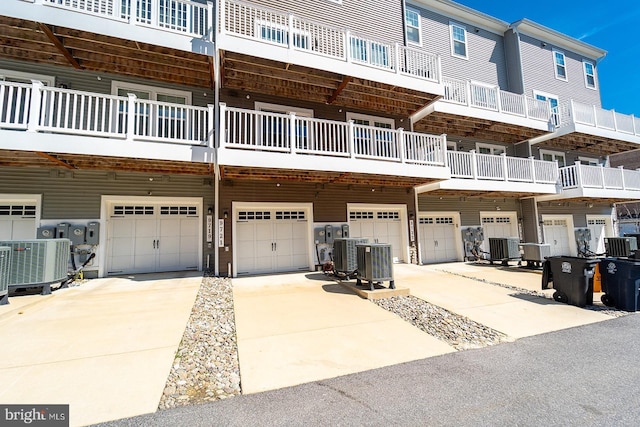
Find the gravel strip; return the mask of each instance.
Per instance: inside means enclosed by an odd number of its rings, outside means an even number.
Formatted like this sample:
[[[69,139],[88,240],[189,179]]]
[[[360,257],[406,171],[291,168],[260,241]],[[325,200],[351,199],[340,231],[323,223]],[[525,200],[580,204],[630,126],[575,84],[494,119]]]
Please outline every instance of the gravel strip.
[[[474,280],[480,282],[502,287],[515,291],[521,294],[530,295],[548,299],[553,299],[552,297],[540,291],[534,291],[502,283],[487,280],[462,274],[461,273],[444,270],[438,270],[446,273]],[[583,308],[594,311],[613,317],[621,317],[630,314],[629,312],[612,307],[608,307],[603,305],[588,305]]]
[[[458,350],[465,350],[475,348],[480,348],[497,344],[508,340],[507,336],[499,332],[479,323],[413,296],[399,296],[384,299],[372,300],[373,303],[397,315],[414,326],[431,335],[448,343]]]
[[[163,409],[218,400],[241,394],[239,367],[231,280],[224,278],[216,278],[206,272],[195,302],[159,404],[159,409]]]

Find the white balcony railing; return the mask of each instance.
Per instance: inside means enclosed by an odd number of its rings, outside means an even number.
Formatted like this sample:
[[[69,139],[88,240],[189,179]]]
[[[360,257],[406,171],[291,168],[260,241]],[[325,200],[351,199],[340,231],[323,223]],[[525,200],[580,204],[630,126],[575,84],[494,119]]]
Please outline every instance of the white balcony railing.
[[[507,114],[544,121],[548,121],[553,120],[554,115],[548,102],[501,90],[498,86],[494,86],[473,82],[469,80],[454,79],[448,77],[444,77],[443,82],[445,86],[445,93],[444,100],[449,102],[476,108],[494,111]]]
[[[436,55],[391,43],[370,39],[364,36],[353,34],[349,31],[309,21],[287,13],[268,9],[244,2],[232,0],[219,0],[218,31],[223,34],[249,39],[298,51],[302,51],[347,62],[361,64],[394,73],[412,76],[424,80],[440,83],[440,58]]]
[[[212,37],[212,32],[213,3],[206,4],[183,0],[41,0],[45,5],[103,17],[133,24],[152,27],[198,37]]]
[[[448,151],[447,156],[452,178],[458,178],[480,180],[488,180],[550,184],[555,184],[558,179],[558,170],[556,162],[536,160],[532,158],[509,157],[504,154],[498,155],[479,154],[474,151],[467,152],[453,151]]]
[[[602,166],[583,165],[576,161],[575,165],[560,168],[560,176],[563,189],[584,188],[591,188],[621,190],[640,191],[640,170],[631,170],[625,169],[621,166],[617,168],[609,168]]]
[[[220,103],[220,119],[221,133],[220,148],[299,154],[305,154],[396,162],[411,164],[435,166],[445,166],[446,139],[444,135],[432,135],[360,125],[349,122],[341,122],[304,117],[298,117],[295,113],[287,114],[266,112],[229,107]]]
[[[565,123],[573,123],[585,125],[626,134],[640,136],[640,119],[632,115],[626,115],[618,113],[613,110],[606,110],[592,105],[584,104],[571,100],[561,105],[561,110]]]
[[[137,140],[165,142],[194,145],[205,145],[212,142],[211,131],[214,111],[213,106],[200,107],[137,99],[132,93],[127,97],[93,93],[45,86],[36,80],[30,85],[0,81],[0,128],[25,130],[33,132],[44,132]]]

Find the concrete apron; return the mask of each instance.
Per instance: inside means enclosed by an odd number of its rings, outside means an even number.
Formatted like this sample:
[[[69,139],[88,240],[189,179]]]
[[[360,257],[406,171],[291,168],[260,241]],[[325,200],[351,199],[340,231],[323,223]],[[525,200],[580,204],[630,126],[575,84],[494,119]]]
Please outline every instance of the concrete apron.
[[[70,426],[85,425],[152,412],[156,410],[202,279],[201,273],[194,272],[160,273],[91,280],[77,287],[59,290],[48,296],[10,297],[10,305],[0,307],[0,383],[0,402],[7,404],[70,404]]]
[[[434,356],[455,351],[453,347],[417,329],[395,315],[357,296],[321,273],[298,273],[233,279],[233,287],[242,390],[245,394],[280,388]],[[536,290],[540,289],[541,274],[457,263],[432,266],[394,265],[394,274],[397,286],[409,288],[412,295],[469,318],[504,333],[513,339],[610,319],[606,315],[518,292],[464,277],[475,275],[485,280]],[[453,270],[449,274],[439,269]]]

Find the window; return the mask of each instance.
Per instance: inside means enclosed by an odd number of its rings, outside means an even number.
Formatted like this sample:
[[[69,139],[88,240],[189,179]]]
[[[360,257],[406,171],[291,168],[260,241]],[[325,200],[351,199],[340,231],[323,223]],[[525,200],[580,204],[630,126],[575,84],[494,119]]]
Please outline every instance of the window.
[[[410,8],[405,8],[405,22],[406,40],[408,44],[414,44],[421,45],[421,39],[420,16],[418,11]]]
[[[533,91],[533,95],[535,99],[543,101],[548,102],[551,110],[551,120],[555,126],[559,124],[559,113],[558,109],[559,101],[558,96],[538,91]]]
[[[54,86],[55,78],[51,76],[46,75],[29,73],[4,69],[0,69],[0,81],[6,81],[18,83],[25,83],[30,84],[32,80],[36,80],[42,82],[46,86]]]
[[[187,119],[184,108],[179,105],[191,105],[192,93],[190,92],[123,82],[112,81],[112,94],[125,97],[129,94],[136,94],[137,100],[135,130],[136,134],[142,136],[152,136],[166,138],[183,138],[187,133]],[[124,104],[119,111],[120,121],[119,128],[124,122]],[[153,103],[144,101],[156,101],[160,104]]]
[[[355,37],[351,37],[350,46],[350,53],[353,60],[370,64],[386,68],[390,67],[390,57],[389,46],[379,43]]]
[[[555,67],[555,74],[556,78],[562,80],[567,81],[567,74],[566,70],[565,57],[564,53],[553,49],[553,55]]]
[[[540,156],[541,160],[550,161],[557,161],[559,167],[562,167],[566,165],[566,161],[564,153],[555,151],[545,150],[541,149],[539,153],[540,153]]]
[[[499,155],[505,153],[505,148],[504,146],[488,144],[484,143],[476,143],[476,152],[480,154]]]
[[[599,166],[599,160],[596,158],[592,158],[580,156],[579,155],[578,160],[582,165]]]
[[[295,113],[297,117],[313,117],[313,110],[275,104],[255,102],[255,110],[267,113],[277,113],[275,114],[266,114],[261,118],[260,127],[261,143],[266,146],[271,147],[289,147],[289,141],[290,123],[288,114]],[[304,121],[296,121],[296,131],[297,149],[305,149],[309,147],[308,124]],[[286,114],[286,116],[281,115]]]
[[[586,61],[583,61],[584,72],[585,82],[586,87],[592,89],[596,89],[595,68],[594,64],[590,62]]]
[[[288,27],[265,21],[256,21],[256,33],[258,37],[264,40],[278,44],[287,45],[289,44],[289,32]],[[293,30],[293,43],[294,47],[302,49],[310,49],[310,36],[308,33],[298,30]]]
[[[393,148],[390,148],[393,140],[393,130],[395,127],[395,123],[393,119],[371,116],[348,112],[346,116],[347,121],[353,121],[356,126],[354,138],[355,142],[355,149],[357,154],[387,157],[393,157]],[[370,129],[372,127],[378,129]]]
[[[468,59],[467,50],[467,44],[466,29],[462,26],[454,23],[450,23],[451,41],[451,50],[452,56],[459,57],[459,58]]]

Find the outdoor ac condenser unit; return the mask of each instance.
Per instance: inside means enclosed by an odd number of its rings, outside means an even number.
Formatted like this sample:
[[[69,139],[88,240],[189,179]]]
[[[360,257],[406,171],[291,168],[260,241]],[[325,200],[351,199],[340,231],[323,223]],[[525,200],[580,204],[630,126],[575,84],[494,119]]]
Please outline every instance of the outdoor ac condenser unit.
[[[6,246],[0,246],[0,305],[8,304],[8,294],[9,276],[9,272],[11,252],[11,248]]]
[[[9,246],[11,253],[11,261],[9,271],[9,286],[34,286],[54,283],[67,279],[68,263],[70,252],[70,241],[66,239],[40,239],[36,240],[1,241],[0,246]]]
[[[519,245],[519,239],[515,237],[511,237],[507,238],[489,238],[490,254],[490,261],[515,259],[520,258]]]
[[[334,240],[333,246],[334,268],[336,272],[350,273],[356,271],[358,267],[357,260],[357,250],[356,245],[361,244],[366,244],[369,240],[365,238],[338,238]]]
[[[372,291],[374,289],[373,282],[390,281],[390,288],[394,289],[393,272],[393,268],[392,245],[380,243],[375,244],[371,244],[364,244],[356,245],[357,251],[357,274],[358,284],[363,280],[368,281]]]
[[[638,247],[637,245],[637,241],[635,237],[609,237],[605,239],[605,247],[607,256],[614,257],[629,257],[632,253],[637,251]]]

